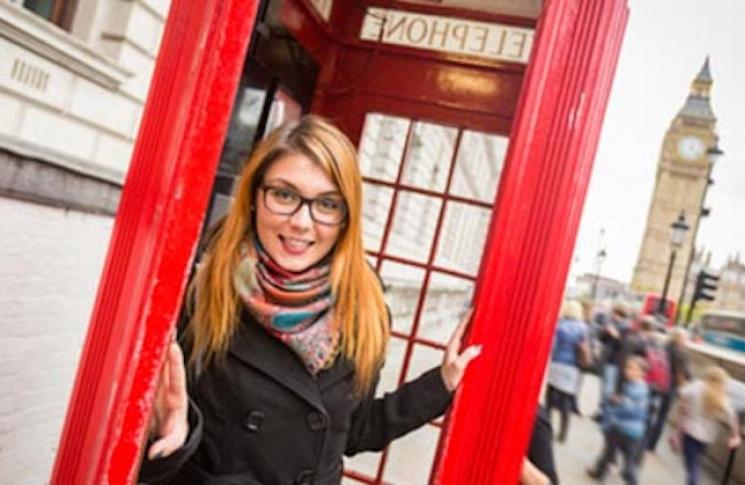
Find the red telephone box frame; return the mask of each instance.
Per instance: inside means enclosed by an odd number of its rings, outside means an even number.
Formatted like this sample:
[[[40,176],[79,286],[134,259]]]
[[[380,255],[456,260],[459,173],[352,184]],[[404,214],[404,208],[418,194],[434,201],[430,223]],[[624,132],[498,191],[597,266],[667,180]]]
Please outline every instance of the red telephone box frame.
[[[162,359],[171,336],[217,167],[259,0],[173,0],[170,9],[136,145],[124,187],[97,296],[50,482],[56,485],[122,484],[135,482],[144,434]]]
[[[228,121],[257,6],[258,0],[173,0],[135,152],[123,194],[52,477],[52,484],[128,483],[134,480],[158,371],[176,317]],[[484,344],[484,353],[473,365],[455,401],[435,481],[439,483],[508,483],[516,481],[533,419],[533,412],[572,250],[628,11],[625,0],[550,0],[546,3],[513,126],[510,146],[484,258],[470,340]],[[353,137],[362,128],[341,124]],[[534,357],[530,366],[521,358],[524,352]]]
[[[518,107],[492,224],[492,238],[486,248],[470,341],[484,343],[484,352],[475,362],[455,400],[435,483],[516,483],[535,417],[535,407],[550,347],[604,115],[628,15],[626,0],[551,0],[545,6]],[[524,360],[525,355],[533,356],[529,363]],[[487,324],[496,318],[500,324]]]

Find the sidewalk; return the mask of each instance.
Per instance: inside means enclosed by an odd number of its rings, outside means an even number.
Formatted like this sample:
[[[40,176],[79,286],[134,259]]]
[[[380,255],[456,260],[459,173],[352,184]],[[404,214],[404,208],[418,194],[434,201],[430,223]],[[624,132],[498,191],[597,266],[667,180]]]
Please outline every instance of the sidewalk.
[[[579,405],[583,416],[572,415],[567,442],[561,443],[555,442],[554,450],[560,481],[564,485],[593,485],[599,483],[586,476],[585,470],[593,465],[603,446],[603,440],[598,425],[590,417],[596,409],[599,380],[594,376],[585,375]],[[638,475],[640,484],[671,485],[685,485],[685,473],[681,456],[673,453],[667,443],[666,436],[662,436],[655,453],[647,453]],[[609,485],[623,484],[618,467],[611,467],[605,483]],[[701,485],[718,485],[719,481],[707,476],[707,470]],[[558,413],[554,413],[554,428],[558,427]],[[622,459],[618,454],[619,466]]]

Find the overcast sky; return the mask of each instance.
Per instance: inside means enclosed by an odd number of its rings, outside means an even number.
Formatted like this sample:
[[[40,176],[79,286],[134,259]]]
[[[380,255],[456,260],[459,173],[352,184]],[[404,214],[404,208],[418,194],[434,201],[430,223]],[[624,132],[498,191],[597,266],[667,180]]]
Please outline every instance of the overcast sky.
[[[717,267],[737,251],[745,261],[745,114],[745,0],[629,0],[630,15],[598,150],[576,245],[572,273],[594,272],[598,249],[603,246],[608,254],[600,274],[630,282],[642,239],[662,141],[671,121],[684,104],[692,81],[709,54],[713,79],[712,106],[716,117],[720,148],[725,152],[713,170],[714,185],[709,190],[706,205],[712,209],[711,216],[702,220],[696,244],[713,251],[713,261]]]

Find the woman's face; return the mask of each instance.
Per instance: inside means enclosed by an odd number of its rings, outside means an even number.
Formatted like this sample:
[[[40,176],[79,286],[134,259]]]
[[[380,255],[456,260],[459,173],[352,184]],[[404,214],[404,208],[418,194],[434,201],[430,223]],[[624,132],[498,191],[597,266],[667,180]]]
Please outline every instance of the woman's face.
[[[298,195],[307,199],[322,199],[323,208],[333,208],[334,203],[343,205],[343,197],[333,179],[319,166],[303,154],[289,154],[281,157],[272,163],[266,172],[257,190],[255,199],[256,229],[261,244],[272,259],[286,270],[295,272],[302,271],[314,265],[330,252],[339,237],[342,225],[338,224],[334,225],[320,224],[311,217],[309,204],[303,203],[295,213],[290,215],[278,214],[276,204],[272,205],[270,198],[281,203]],[[266,201],[273,207],[267,207]]]

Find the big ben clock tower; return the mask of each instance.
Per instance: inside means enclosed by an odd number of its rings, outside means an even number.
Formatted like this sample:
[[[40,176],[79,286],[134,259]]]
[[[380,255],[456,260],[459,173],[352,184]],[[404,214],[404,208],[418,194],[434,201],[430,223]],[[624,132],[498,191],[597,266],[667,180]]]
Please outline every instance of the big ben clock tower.
[[[707,58],[699,73],[692,82],[690,92],[684,105],[673,120],[663,140],[658,165],[655,187],[649,209],[645,232],[632,281],[632,289],[637,291],[662,293],[671,253],[671,224],[683,213],[690,228],[682,244],[676,251],[677,256],[671,274],[668,296],[676,300],[681,295],[684,276],[693,249],[693,244],[702,212],[703,203],[709,181],[712,163],[706,152],[717,145],[717,136],[715,132],[716,119],[710,105],[710,90],[713,82]]]

